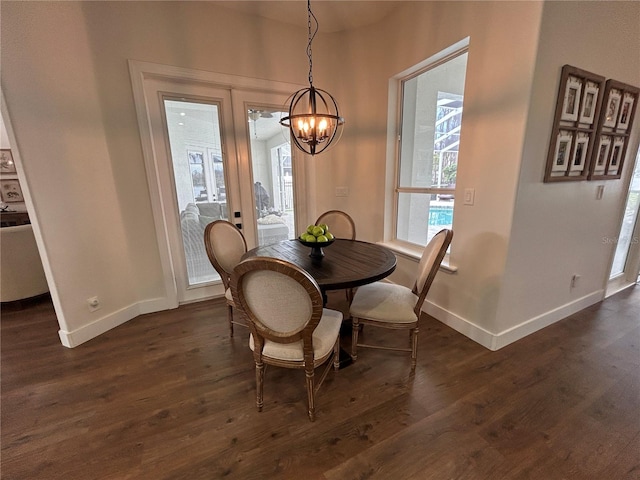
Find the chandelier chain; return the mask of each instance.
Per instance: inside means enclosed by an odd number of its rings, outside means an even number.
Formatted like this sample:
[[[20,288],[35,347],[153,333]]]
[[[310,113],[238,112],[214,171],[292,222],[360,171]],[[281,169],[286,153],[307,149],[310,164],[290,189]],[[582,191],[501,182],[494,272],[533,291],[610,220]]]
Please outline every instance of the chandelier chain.
[[[313,86],[312,61],[312,42],[319,28],[319,24],[316,17],[313,13],[311,9],[311,0],[308,0],[308,39],[307,54],[309,61],[309,73],[308,77],[310,85]],[[312,17],[315,23],[315,29],[312,33]]]

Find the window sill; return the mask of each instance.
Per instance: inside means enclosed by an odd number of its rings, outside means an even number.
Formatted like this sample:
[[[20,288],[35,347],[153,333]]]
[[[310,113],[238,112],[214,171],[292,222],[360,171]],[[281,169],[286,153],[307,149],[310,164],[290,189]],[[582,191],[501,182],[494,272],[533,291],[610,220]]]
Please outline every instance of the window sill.
[[[419,261],[423,253],[423,249],[417,246],[402,242],[391,241],[389,242],[379,242],[379,244],[388,248],[397,254],[410,260]],[[458,272],[458,267],[450,262],[450,257],[447,252],[441,264],[440,270],[452,274]]]

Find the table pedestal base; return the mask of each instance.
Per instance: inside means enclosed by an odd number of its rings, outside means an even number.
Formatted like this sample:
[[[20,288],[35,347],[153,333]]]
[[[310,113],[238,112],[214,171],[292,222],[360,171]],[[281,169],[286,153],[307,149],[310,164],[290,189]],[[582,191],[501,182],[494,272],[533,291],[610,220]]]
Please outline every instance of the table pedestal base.
[[[350,354],[345,350],[341,347],[339,353],[339,369],[345,368],[353,363],[353,360]]]

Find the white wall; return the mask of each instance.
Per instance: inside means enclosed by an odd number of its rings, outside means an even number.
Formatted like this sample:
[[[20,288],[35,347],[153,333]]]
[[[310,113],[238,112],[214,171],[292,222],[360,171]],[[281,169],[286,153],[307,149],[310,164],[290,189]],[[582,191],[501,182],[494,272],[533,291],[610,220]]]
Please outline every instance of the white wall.
[[[14,147],[19,150],[36,214],[31,221],[37,221],[46,248],[40,254],[53,272],[60,297],[56,306],[61,329],[65,332],[71,332],[99,318],[103,312],[116,311],[135,302],[138,291],[138,274],[129,242],[131,235],[136,235],[136,227],[129,229],[122,219],[123,210],[133,202],[122,192],[116,179],[130,168],[132,152],[122,154],[116,163],[106,135],[108,126],[104,118],[86,23],[79,4],[41,3],[2,3],[2,86],[16,139]],[[102,309],[91,315],[88,310],[85,299],[98,294],[103,304]],[[152,264],[147,272],[157,271]],[[144,217],[140,223],[149,223]]]
[[[531,319],[543,321],[545,316],[552,318],[556,309],[563,316],[577,310],[584,302],[591,303],[602,298],[615,248],[614,242],[604,240],[618,237],[622,211],[637,149],[640,124],[637,115],[628,150],[622,179],[605,181],[542,183],[562,66],[566,64],[640,87],[640,4],[636,2],[545,2],[541,33],[522,160],[522,165],[502,297],[494,326],[496,332],[501,332]],[[595,199],[598,184],[605,187],[603,200]],[[573,274],[580,274],[580,279],[576,288],[569,288]]]

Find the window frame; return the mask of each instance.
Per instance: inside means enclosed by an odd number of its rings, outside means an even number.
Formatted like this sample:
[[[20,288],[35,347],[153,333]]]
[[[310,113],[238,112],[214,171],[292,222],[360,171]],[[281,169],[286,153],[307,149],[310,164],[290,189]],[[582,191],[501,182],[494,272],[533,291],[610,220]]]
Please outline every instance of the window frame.
[[[385,209],[385,228],[384,243],[395,251],[410,258],[420,258],[425,247],[398,238],[398,208],[400,193],[414,193],[430,195],[452,195],[454,199],[454,219],[456,210],[455,197],[455,188],[431,187],[400,187],[401,155],[404,83],[426,72],[444,64],[464,54],[469,52],[469,36],[436,54],[392,77],[389,82],[388,128],[387,137],[387,183]],[[449,253],[443,262],[443,268],[452,271],[457,269],[449,263]]]

